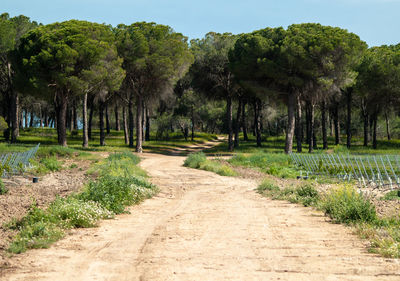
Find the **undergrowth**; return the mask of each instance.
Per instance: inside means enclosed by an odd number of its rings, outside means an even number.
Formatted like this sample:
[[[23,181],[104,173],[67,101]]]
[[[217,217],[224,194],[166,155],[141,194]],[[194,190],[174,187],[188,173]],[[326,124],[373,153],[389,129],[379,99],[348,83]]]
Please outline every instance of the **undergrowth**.
[[[394,217],[386,218],[381,218],[377,216],[375,207],[367,197],[357,191],[353,186],[346,184],[332,189],[325,193],[318,192],[312,184],[304,184],[297,187],[289,187],[281,189],[271,180],[265,180],[257,187],[257,192],[276,200],[287,200],[293,203],[299,203],[305,206],[312,206],[322,211],[331,218],[333,222],[342,223],[353,226],[356,233],[362,238],[370,240],[370,252],[377,253],[385,257],[396,258],[400,258],[400,214]]]
[[[257,168],[263,172],[275,176],[282,178],[296,178],[299,172],[296,167],[291,165],[290,158],[288,155],[280,153],[274,153],[259,152],[253,153],[247,155],[243,154],[237,154],[227,161],[234,166],[241,166],[253,168]]]
[[[213,172],[218,174],[222,176],[237,176],[237,174],[232,168],[227,165],[222,164],[220,161],[216,160],[208,160],[203,152],[197,152],[199,153],[195,153],[189,154],[189,156],[185,159],[184,164],[184,166],[192,168],[204,170]]]
[[[127,206],[138,203],[143,200],[152,196],[158,191],[157,187],[147,182],[145,172],[136,166],[139,162],[139,158],[131,153],[112,154],[112,155],[97,165],[94,170],[98,175],[98,179],[94,181],[89,182],[81,193],[72,195],[66,198],[58,198],[50,204],[48,208],[44,210],[39,208],[34,203],[29,212],[24,218],[10,222],[7,227],[17,230],[18,233],[10,245],[8,251],[14,253],[20,253],[32,248],[46,248],[52,243],[63,237],[66,229],[88,227],[95,227],[99,220],[111,218],[116,214],[124,212]]]

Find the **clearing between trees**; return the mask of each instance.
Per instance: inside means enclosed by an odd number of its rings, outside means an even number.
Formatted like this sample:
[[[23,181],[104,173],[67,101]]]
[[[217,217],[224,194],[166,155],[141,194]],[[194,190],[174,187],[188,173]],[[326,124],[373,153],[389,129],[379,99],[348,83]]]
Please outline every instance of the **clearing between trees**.
[[[142,204],[130,208],[130,214],[119,215],[116,219],[103,221],[99,228],[73,230],[66,238],[58,242],[49,249],[31,250],[12,259],[11,267],[2,271],[0,277],[4,280],[230,280],[400,280],[400,261],[369,254],[365,245],[344,226],[329,223],[321,213],[282,201],[272,201],[261,196],[254,191],[258,183],[254,180],[226,177],[209,172],[182,167],[184,157],[155,154],[144,154],[141,167],[148,171],[153,183],[159,186],[162,192]]]

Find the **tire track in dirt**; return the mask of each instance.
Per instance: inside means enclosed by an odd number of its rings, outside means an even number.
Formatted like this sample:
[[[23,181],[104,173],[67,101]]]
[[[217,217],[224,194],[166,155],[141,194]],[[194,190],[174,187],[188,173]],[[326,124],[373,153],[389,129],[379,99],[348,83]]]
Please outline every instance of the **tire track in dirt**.
[[[252,180],[219,176],[209,172],[182,167],[184,157],[149,154],[144,154],[141,166],[149,172],[153,182],[161,188],[160,194],[131,209],[131,214],[120,215],[114,220],[102,222],[100,228],[75,230],[69,236],[55,244],[51,249],[33,250],[14,258],[13,267],[0,274],[1,280],[186,280],[399,280],[400,264],[398,260],[387,259],[367,253],[365,245],[344,226],[327,223],[325,218],[318,212],[281,201],[272,201],[254,193],[257,183]]]

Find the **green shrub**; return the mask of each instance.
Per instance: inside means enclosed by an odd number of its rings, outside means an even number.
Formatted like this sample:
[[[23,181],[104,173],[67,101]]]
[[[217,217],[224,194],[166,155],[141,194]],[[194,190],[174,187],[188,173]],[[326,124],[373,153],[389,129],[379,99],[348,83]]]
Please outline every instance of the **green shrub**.
[[[51,157],[43,158],[38,162],[43,166],[42,171],[43,172],[51,171],[52,172],[61,170],[62,166],[62,165],[57,159],[55,156]]]
[[[8,190],[5,186],[1,178],[1,173],[0,176],[0,195],[3,195],[7,193],[8,191]]]
[[[237,173],[233,170],[232,169],[232,168],[226,165],[220,165],[220,166],[217,171],[216,173],[222,176],[237,176]]]
[[[37,157],[41,158],[45,158],[50,156],[67,157],[73,156],[76,152],[74,149],[67,147],[55,145],[56,146],[46,146],[48,147],[41,146],[37,152]]]
[[[315,187],[313,185],[309,184],[305,184],[295,189],[297,190],[295,190],[299,203],[300,202],[305,206],[307,206],[316,205],[319,199],[319,194]]]
[[[136,165],[139,164],[140,160],[140,158],[136,155],[130,152],[120,152],[122,153],[118,153],[110,154],[108,158],[108,161],[112,162],[115,161],[120,161],[124,159],[128,159],[130,160],[132,164]]]
[[[78,197],[80,199],[86,201],[94,201],[100,203],[104,208],[117,214],[124,212],[126,206],[142,201],[143,199],[151,197],[154,193],[154,188],[152,189],[142,186],[136,185],[138,179],[133,176],[125,176],[127,177],[106,175],[95,181],[90,182],[85,189]]]
[[[113,217],[113,213],[105,209],[98,203],[91,201],[87,201],[85,202],[71,197],[66,199],[58,198],[51,204],[47,211],[51,216],[62,223],[64,228],[81,228],[94,227],[100,219],[107,219]]]
[[[64,233],[62,229],[56,225],[46,221],[38,221],[31,224],[26,225],[17,235],[9,247],[7,251],[14,253],[21,253],[25,251],[30,248],[48,248],[50,244],[58,240],[64,236]]]
[[[389,192],[384,195],[381,199],[382,200],[400,200],[400,190],[393,190]]]
[[[325,212],[328,215],[334,220],[338,222],[350,223],[353,222],[371,222],[375,221],[377,217],[376,212],[374,205],[354,188],[348,185],[343,186],[335,189],[330,190],[322,200],[321,207]]]
[[[207,159],[204,153],[202,152],[199,152],[190,154],[189,155],[185,160],[184,163],[184,166],[197,169],[200,168],[201,164],[207,160]]]
[[[258,186],[257,191],[258,193],[262,194],[266,192],[269,193],[275,193],[280,191],[280,188],[271,181],[266,179]]]

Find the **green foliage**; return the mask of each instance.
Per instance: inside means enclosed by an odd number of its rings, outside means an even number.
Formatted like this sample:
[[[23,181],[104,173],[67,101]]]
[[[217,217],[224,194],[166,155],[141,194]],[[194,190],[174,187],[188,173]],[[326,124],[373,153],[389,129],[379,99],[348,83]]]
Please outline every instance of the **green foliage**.
[[[309,184],[304,184],[300,186],[295,188],[291,187],[288,187],[281,189],[273,182],[268,179],[266,179],[258,186],[257,191],[259,193],[268,196],[275,200],[287,200],[292,203],[300,203],[306,206],[316,206],[319,201],[320,197],[318,192],[313,185]]]
[[[317,203],[319,199],[319,194],[315,187],[313,185],[309,184],[305,184],[303,185],[302,185],[296,189],[296,194],[299,201],[305,206],[315,206]]]
[[[64,228],[83,228],[94,227],[100,219],[107,219],[113,217],[113,213],[104,208],[99,204],[93,201],[83,201],[76,198],[71,197],[66,199],[58,198],[51,204],[47,211],[55,220],[60,221]]]
[[[241,166],[253,168],[258,168],[262,171],[268,174],[276,176],[282,178],[294,178],[298,175],[298,171],[296,167],[290,165],[290,158],[288,155],[281,153],[273,153],[257,152],[246,155],[242,154],[237,154],[227,161],[234,166]]]
[[[43,175],[47,173],[52,172],[60,171],[62,168],[62,164],[55,156],[51,156],[51,157],[42,158],[38,160],[32,159],[30,161],[34,168],[33,167],[33,172],[39,175]]]
[[[400,190],[393,190],[389,192],[384,195],[381,199],[382,200],[400,200]]]
[[[7,123],[1,115],[0,117],[0,132],[1,132],[7,129],[8,128],[8,124]]]
[[[324,212],[334,220],[338,222],[348,223],[359,222],[374,222],[377,218],[376,211],[374,205],[360,193],[358,193],[356,189],[349,185],[343,185],[343,186],[330,190],[323,198],[321,203],[321,207]]]
[[[4,194],[8,193],[8,190],[5,186],[1,178],[1,173],[0,176],[0,195],[4,195]]]
[[[71,157],[74,155],[78,154],[80,153],[73,149],[72,148],[56,145],[54,146],[41,146],[37,152],[37,157],[42,158],[51,156],[64,157]]]
[[[218,160],[208,160],[203,152],[196,152],[198,153],[193,153],[188,156],[185,160],[184,162],[184,166],[192,168],[204,170],[213,172],[223,176],[237,176],[237,173],[230,167],[226,165],[221,164]]]
[[[267,195],[276,193],[280,191],[280,189],[275,183],[270,180],[266,179],[264,179],[261,184],[257,187],[257,192],[261,194],[267,194]]]
[[[120,153],[118,154],[112,154],[100,167],[105,170],[98,173],[102,175],[97,181],[93,181],[88,184],[82,193],[65,198],[58,198],[45,210],[38,208],[34,203],[27,215],[19,221],[15,220],[8,224],[8,227],[19,231],[8,250],[14,253],[20,253],[25,251],[30,248],[43,248],[47,247],[52,243],[63,237],[65,229],[81,227],[94,227],[100,219],[105,219],[110,218],[119,213],[124,212],[126,206],[137,203],[152,196],[158,191],[156,187],[148,182],[142,177],[128,173],[131,167],[135,166],[139,161],[138,157],[130,153]],[[121,167],[124,165],[128,167]]]
[[[60,239],[65,235],[62,229],[54,224],[47,222],[43,221],[39,221],[28,225],[21,230],[14,239],[10,245],[8,249],[9,252],[18,254],[24,252],[28,249],[43,248],[48,248],[50,244],[51,244]]]
[[[199,152],[197,153],[188,154],[190,155],[185,159],[184,164],[184,166],[197,169],[200,168],[200,164],[206,161],[207,159],[204,153],[202,152]]]
[[[116,176],[106,175],[95,181],[88,184],[84,191],[80,194],[78,198],[85,201],[95,201],[108,210],[118,214],[124,212],[125,207],[141,201],[152,196],[154,194],[154,190],[143,186],[136,185],[136,177],[132,176]]]

